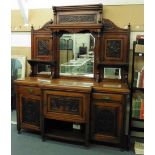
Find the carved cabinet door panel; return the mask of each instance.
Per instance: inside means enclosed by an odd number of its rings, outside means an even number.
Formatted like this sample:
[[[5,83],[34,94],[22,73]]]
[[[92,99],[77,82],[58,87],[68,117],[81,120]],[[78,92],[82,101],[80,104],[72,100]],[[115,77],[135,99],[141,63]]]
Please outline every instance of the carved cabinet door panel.
[[[19,113],[20,123],[22,128],[32,129],[35,130],[40,131],[40,117],[41,105],[41,101],[39,96],[32,96],[24,94],[20,94],[19,97],[19,109],[20,107]]]
[[[82,93],[67,92],[55,91],[50,91],[46,90],[45,89],[43,98],[44,102],[44,113],[45,117],[58,120],[63,120],[70,121],[81,122],[81,123],[86,121],[86,110],[88,109],[89,103],[89,95]]]
[[[103,59],[102,61],[109,63],[113,62],[114,63],[125,63],[127,60],[128,44],[128,37],[127,35],[119,34],[113,35],[115,34],[104,34],[103,39],[102,49],[103,53]]]
[[[34,34],[32,38],[32,59],[47,60],[51,60],[53,58],[52,47],[52,38],[51,34]]]
[[[92,106],[92,120],[91,131],[92,139],[94,140],[108,142],[116,143],[120,143],[121,134],[122,124],[122,105],[118,103],[99,102],[96,101]]]

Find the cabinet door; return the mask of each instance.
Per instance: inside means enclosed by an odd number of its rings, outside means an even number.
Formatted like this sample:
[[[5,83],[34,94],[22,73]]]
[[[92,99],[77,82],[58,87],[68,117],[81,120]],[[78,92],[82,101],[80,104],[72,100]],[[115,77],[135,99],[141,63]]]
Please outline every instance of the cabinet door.
[[[100,141],[116,143],[120,143],[121,138],[122,126],[122,105],[118,103],[113,102],[109,103],[111,102],[94,101],[92,107],[92,123],[91,127],[92,129],[91,133],[92,135],[92,139],[97,140],[95,141]]]
[[[19,103],[20,107],[20,123],[22,128],[26,128],[36,130],[38,130],[39,132],[40,128],[40,105],[41,107],[40,101],[40,97],[38,96],[33,96],[22,94],[20,94],[20,99]]]
[[[33,38],[32,43],[32,59],[48,60],[51,60],[53,56],[52,55],[52,39],[51,34],[34,34],[32,40]]]
[[[109,63],[124,63],[127,61],[128,43],[128,37],[127,35],[119,34],[116,35],[112,34],[105,34],[103,38],[103,61]]]
[[[89,113],[85,111],[89,109],[89,95],[87,94],[81,93],[67,92],[55,91],[51,91],[45,90],[44,93],[44,113],[45,117],[58,120],[62,120],[80,122],[85,122],[88,114]]]

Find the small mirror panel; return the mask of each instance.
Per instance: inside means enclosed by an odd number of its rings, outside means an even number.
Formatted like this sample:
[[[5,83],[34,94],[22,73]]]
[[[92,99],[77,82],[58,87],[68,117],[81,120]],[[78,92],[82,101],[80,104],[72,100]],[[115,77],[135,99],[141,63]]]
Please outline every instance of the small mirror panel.
[[[104,70],[104,78],[107,79],[121,79],[121,68],[111,68],[105,67]]]

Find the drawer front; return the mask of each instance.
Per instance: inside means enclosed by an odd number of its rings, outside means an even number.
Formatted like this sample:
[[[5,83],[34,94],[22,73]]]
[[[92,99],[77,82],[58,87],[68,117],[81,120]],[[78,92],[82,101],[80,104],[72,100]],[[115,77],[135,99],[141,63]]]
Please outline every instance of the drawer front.
[[[123,95],[117,94],[113,94],[99,93],[94,93],[93,95],[93,99],[102,100],[104,102],[122,102],[123,98]]]
[[[46,117],[60,120],[75,121],[84,122],[86,117],[86,110],[88,109],[89,101],[89,96],[86,95],[88,94],[78,93],[69,92],[53,91],[44,91],[44,114]]]
[[[39,95],[40,97],[41,93],[41,92],[40,88],[33,87],[19,86],[21,87],[17,87],[17,91],[21,93],[33,95],[37,95],[38,96]]]

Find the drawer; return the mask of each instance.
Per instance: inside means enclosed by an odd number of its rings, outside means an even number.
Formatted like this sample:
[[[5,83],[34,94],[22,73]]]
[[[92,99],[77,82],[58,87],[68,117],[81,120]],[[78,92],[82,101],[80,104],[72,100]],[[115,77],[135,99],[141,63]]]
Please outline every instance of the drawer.
[[[17,92],[31,95],[41,95],[41,91],[40,88],[32,87],[21,86],[17,87]]]
[[[45,117],[58,120],[72,121],[75,122],[85,122],[88,114],[89,102],[90,102],[89,99],[90,96],[88,94],[71,92],[53,91],[49,90],[45,90],[43,93],[44,98],[43,99],[45,104],[44,105],[44,113]]]
[[[116,102],[121,102],[123,98],[123,95],[117,94],[113,94],[99,93],[94,93],[93,95],[93,99],[96,99],[101,100],[107,102],[115,101]]]

